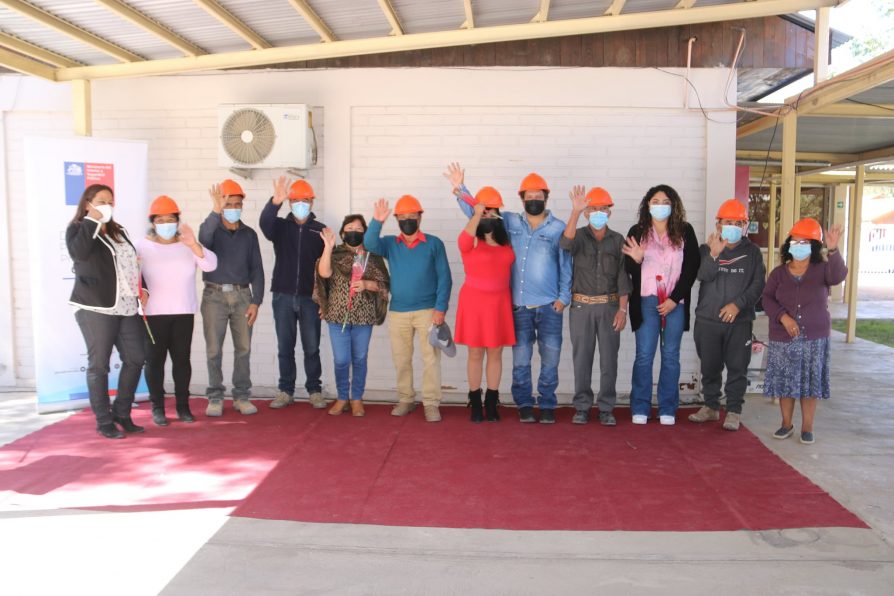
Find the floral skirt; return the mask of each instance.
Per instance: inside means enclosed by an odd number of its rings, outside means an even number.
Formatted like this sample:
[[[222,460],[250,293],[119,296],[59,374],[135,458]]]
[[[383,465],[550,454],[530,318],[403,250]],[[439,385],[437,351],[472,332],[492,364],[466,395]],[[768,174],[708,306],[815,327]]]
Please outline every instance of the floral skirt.
[[[800,336],[789,341],[773,341],[769,342],[768,361],[765,379],[764,395],[770,397],[799,399],[809,397],[824,399],[830,398],[830,346],[828,337],[810,340]]]

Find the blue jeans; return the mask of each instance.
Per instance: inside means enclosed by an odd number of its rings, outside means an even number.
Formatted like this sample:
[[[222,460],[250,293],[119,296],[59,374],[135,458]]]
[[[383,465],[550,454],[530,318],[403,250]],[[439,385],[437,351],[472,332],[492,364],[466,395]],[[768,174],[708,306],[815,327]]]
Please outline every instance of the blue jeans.
[[[551,303],[531,309],[524,306],[513,308],[513,314],[516,342],[513,348],[512,395],[518,407],[533,407],[531,363],[534,342],[537,341],[541,364],[538,386],[539,397],[538,404],[541,409],[555,409],[557,404],[555,392],[558,385],[558,367],[562,342],[563,315],[555,311]]]
[[[636,353],[632,376],[632,387],[630,397],[631,415],[649,415],[651,410],[651,401],[654,357],[658,348],[661,328],[660,317],[657,310],[658,300],[656,296],[644,296],[641,301],[642,323],[635,333],[636,345]],[[675,416],[679,403],[680,348],[685,322],[684,308],[678,306],[666,316],[666,324],[664,332],[664,344],[661,348],[661,360],[658,384],[658,395],[659,415]]]
[[[278,345],[278,359],[280,376],[278,386],[280,390],[290,395],[294,394],[297,372],[295,358],[295,347],[299,330],[304,357],[303,362],[306,379],[305,388],[309,394],[320,393],[322,388],[321,382],[322,370],[319,347],[321,334],[321,323],[319,315],[319,306],[308,296],[293,295],[273,292],[272,304]]]
[[[342,324],[329,322],[329,332],[332,348],[338,400],[361,400],[364,394],[367,371],[367,358],[372,329],[372,325],[345,325],[342,331]],[[353,380],[350,376],[353,368]]]

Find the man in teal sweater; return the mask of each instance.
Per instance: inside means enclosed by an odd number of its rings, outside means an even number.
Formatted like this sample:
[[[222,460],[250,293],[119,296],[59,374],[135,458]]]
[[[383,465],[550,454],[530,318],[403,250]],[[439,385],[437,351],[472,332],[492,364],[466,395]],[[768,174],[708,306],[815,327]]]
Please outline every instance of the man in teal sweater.
[[[452,280],[443,242],[435,236],[423,234],[419,228],[423,211],[418,200],[410,195],[404,195],[396,202],[394,214],[401,232],[398,236],[380,236],[383,224],[391,213],[387,200],[381,199],[374,205],[374,214],[364,238],[366,249],[385,258],[389,263],[392,295],[388,320],[393,359],[397,374],[398,403],[391,412],[393,416],[406,416],[416,407],[412,364],[414,335],[418,333],[423,364],[423,378],[422,397],[425,417],[428,422],[440,422],[439,404],[441,397],[440,351],[432,347],[427,340],[430,326],[443,324],[448,305]]]

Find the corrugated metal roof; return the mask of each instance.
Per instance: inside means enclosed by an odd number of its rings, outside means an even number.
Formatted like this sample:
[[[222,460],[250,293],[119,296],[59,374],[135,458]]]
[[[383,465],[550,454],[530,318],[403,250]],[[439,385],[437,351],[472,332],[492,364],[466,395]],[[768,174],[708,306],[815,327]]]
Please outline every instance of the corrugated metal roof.
[[[307,43],[314,43],[319,41],[319,37],[295,9],[285,0],[263,0],[263,10],[258,10],[259,0],[226,0],[219,3],[263,38],[274,46],[286,46]]]
[[[338,39],[345,40],[387,36],[391,29],[389,23],[376,0],[355,0],[351,2],[345,2],[337,0],[315,0],[307,2]]]
[[[804,152],[860,153],[890,146],[894,143],[894,119],[862,118],[839,118],[823,117],[821,118],[799,118],[797,128],[797,150]],[[740,150],[767,150],[773,137],[771,150],[780,151],[782,144],[782,126],[781,121],[775,132],[770,128],[737,140],[736,147]]]
[[[390,0],[405,33],[419,33],[444,30],[446,28],[458,29],[466,19],[463,5],[461,1],[435,2],[419,2],[415,0]]]

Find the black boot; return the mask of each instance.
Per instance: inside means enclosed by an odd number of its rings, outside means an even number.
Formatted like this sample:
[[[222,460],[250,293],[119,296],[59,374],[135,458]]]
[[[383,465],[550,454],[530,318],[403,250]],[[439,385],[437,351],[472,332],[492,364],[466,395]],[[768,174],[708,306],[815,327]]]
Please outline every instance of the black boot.
[[[498,409],[499,403],[499,394],[497,390],[487,389],[485,393],[485,403],[486,419],[492,422],[499,421],[500,417]]]
[[[106,423],[108,424],[98,425],[97,428],[97,433],[106,438],[111,439],[122,439],[126,437],[117,427],[114,423]]]
[[[483,418],[482,399],[481,390],[480,388],[474,391],[469,391],[468,395],[469,399],[467,406],[471,408],[470,420],[474,423],[479,423],[483,421],[484,417]]]
[[[182,422],[191,423],[195,422],[195,418],[190,409],[188,402],[186,402],[181,404],[177,404],[176,409],[178,417]]]
[[[159,406],[153,404],[152,411],[152,418],[155,425],[160,426],[167,426],[169,423],[165,413],[164,405],[163,404]]]
[[[120,425],[123,430],[128,433],[140,433],[144,432],[145,428],[134,424],[130,415],[126,417],[113,416],[113,421],[119,425]]]

